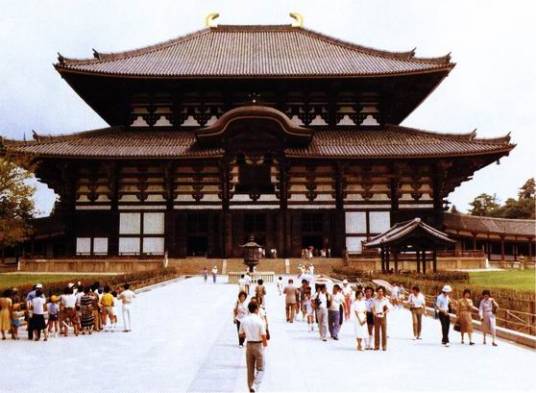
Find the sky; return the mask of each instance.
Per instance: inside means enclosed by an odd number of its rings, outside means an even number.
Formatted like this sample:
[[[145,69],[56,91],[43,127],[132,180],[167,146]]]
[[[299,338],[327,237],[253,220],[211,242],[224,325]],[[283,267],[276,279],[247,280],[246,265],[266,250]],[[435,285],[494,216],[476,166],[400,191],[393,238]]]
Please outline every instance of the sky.
[[[16,139],[31,138],[32,128],[43,134],[62,134],[107,126],[62,79],[52,66],[59,52],[68,57],[92,58],[92,47],[102,52],[124,51],[153,44],[204,28],[204,16],[216,10],[221,15],[217,22],[223,24],[290,24],[289,12],[296,11],[303,15],[305,27],[348,41],[385,50],[400,51],[417,48],[417,56],[439,56],[450,52],[457,65],[443,83],[401,124],[408,126],[443,132],[465,133],[477,128],[478,137],[496,137],[511,133],[512,141],[518,145],[509,156],[475,173],[473,180],[462,183],[448,198],[460,211],[465,211],[473,197],[484,192],[497,195],[501,201],[516,195],[524,181],[536,173],[535,124],[530,117],[536,113],[536,53],[534,49],[536,1],[461,0],[441,1],[419,0],[306,0],[302,1],[266,0],[262,1],[226,0],[183,1],[173,0],[107,0],[103,1],[69,0],[0,0],[0,136]],[[37,183],[36,206],[41,215],[50,213],[55,197],[45,185]]]

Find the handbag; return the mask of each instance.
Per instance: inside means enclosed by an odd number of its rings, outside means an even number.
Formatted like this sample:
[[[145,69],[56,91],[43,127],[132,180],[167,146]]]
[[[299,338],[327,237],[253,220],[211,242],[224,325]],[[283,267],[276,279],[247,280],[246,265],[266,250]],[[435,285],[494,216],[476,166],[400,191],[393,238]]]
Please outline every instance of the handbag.
[[[454,325],[453,329],[458,332],[462,331],[461,330],[461,326],[459,322],[456,322]]]

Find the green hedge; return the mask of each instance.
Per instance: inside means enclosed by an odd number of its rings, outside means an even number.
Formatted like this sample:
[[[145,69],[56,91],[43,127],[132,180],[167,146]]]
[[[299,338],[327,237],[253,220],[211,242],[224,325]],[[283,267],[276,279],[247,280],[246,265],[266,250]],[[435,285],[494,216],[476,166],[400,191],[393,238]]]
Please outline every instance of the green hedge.
[[[114,289],[126,283],[130,284],[132,289],[136,289],[143,284],[149,281],[163,281],[178,276],[177,268],[172,267],[153,270],[108,276],[92,276],[91,279],[84,279],[84,275],[77,279],[73,279],[51,282],[43,285],[43,291],[48,296],[55,294],[61,294],[66,286],[70,283],[80,281],[83,286],[91,286],[96,280],[103,286],[107,285]],[[19,294],[24,296],[32,290],[33,283],[26,285],[17,286]],[[10,288],[0,288],[1,292]]]
[[[469,273],[465,272],[449,271],[441,271],[443,272],[427,273],[408,272],[397,274],[387,274],[386,277],[389,277],[389,281],[395,281],[399,278],[404,279],[408,278],[414,280],[419,280],[438,281],[443,283],[446,282],[469,281]],[[378,273],[364,272],[352,267],[333,268],[333,270],[337,274],[358,278],[362,280],[370,280],[378,277]]]

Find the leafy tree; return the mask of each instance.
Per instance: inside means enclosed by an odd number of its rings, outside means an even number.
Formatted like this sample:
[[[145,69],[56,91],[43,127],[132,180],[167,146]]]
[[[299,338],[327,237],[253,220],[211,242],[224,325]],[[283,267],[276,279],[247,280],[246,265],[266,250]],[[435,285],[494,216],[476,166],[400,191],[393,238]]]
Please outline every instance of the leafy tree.
[[[508,198],[503,205],[499,204],[495,195],[483,194],[476,197],[470,204],[472,207],[469,214],[480,216],[487,216],[504,218],[525,219],[535,219],[536,205],[535,178],[529,178],[520,189],[517,199],[513,198]]]
[[[499,207],[497,200],[496,195],[491,195],[484,193],[482,193],[473,200],[470,204],[471,208],[470,213],[471,215],[480,216],[495,216]]]
[[[0,157],[0,248],[12,246],[21,241],[30,232],[29,220],[32,216],[34,211],[34,206],[33,197],[35,189],[26,182],[31,176],[30,172],[23,169],[10,159],[5,157]]]

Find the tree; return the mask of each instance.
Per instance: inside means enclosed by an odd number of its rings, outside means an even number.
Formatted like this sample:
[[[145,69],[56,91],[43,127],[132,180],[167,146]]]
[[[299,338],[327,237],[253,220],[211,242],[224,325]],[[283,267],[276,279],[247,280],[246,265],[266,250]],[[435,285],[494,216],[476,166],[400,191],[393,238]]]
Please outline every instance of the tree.
[[[480,216],[496,216],[499,205],[497,201],[496,195],[491,195],[484,193],[482,193],[473,200],[470,204],[471,208],[470,213],[471,215]]]
[[[35,191],[34,187],[28,185],[27,180],[32,177],[30,172],[21,168],[13,161],[6,157],[0,157],[0,248],[12,246],[24,239],[28,234],[30,229],[29,225],[29,221],[32,217],[34,212],[34,207],[33,196]]]
[[[533,178],[529,178],[520,189],[519,195],[519,199],[534,199],[536,195],[535,188],[536,190],[535,183],[535,179]]]

